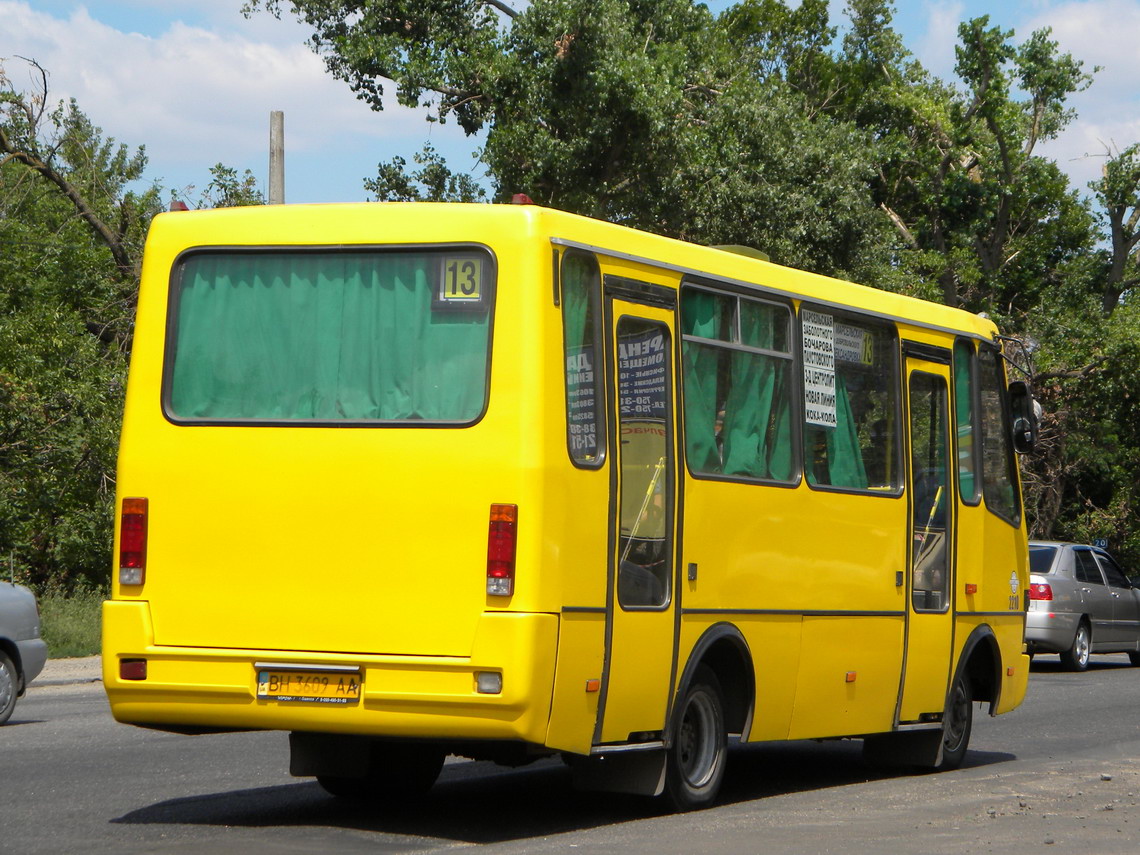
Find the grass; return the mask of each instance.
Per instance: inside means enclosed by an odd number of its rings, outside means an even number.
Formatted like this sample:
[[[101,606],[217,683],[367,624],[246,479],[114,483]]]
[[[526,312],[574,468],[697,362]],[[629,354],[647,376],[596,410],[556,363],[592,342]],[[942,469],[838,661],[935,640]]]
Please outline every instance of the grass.
[[[98,654],[101,648],[101,606],[106,594],[96,589],[66,594],[52,592],[41,595],[39,599],[41,618],[41,634],[48,646],[50,658],[83,657]]]

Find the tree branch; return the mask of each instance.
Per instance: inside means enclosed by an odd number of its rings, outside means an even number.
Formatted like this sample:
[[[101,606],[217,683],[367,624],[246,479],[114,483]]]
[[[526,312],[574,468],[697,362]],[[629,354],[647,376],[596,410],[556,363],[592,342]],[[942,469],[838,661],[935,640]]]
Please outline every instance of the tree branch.
[[[885,212],[908,245],[913,249],[917,250],[919,247],[917,240],[898,214],[884,203],[880,203],[880,208]]]
[[[33,154],[14,147],[6,132],[0,127],[0,152],[7,152],[6,161],[14,160],[23,164],[54,185],[69,199],[76,210],[107,246],[118,268],[125,276],[134,277],[137,273],[134,262],[124,246],[118,234],[107,225],[90,206],[75,186],[49,164],[45,163]]]
[[[1090,363],[1078,369],[1036,372],[1033,377],[1037,383],[1057,379],[1085,379],[1098,370],[1107,360],[1107,356],[1101,356]]]
[[[483,0],[484,3],[497,9],[509,18],[513,18],[517,17],[519,13],[515,10],[499,0]]]

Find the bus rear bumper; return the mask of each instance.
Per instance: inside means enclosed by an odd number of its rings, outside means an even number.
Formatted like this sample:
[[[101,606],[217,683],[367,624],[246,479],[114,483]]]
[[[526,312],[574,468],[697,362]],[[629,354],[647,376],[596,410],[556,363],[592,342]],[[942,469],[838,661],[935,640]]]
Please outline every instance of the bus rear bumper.
[[[370,655],[313,652],[170,647],[154,645],[148,603],[141,601],[107,601],[103,609],[103,682],[116,721],[177,731],[254,729],[322,732],[433,739],[517,740],[543,745],[549,716],[558,634],[558,615],[534,613],[484,613],[469,657]],[[312,670],[326,667],[360,675],[360,697],[345,703],[283,701],[258,697],[258,671],[292,665]],[[145,679],[124,679],[123,660],[145,660]],[[501,674],[501,689],[497,692],[479,691],[480,675]]]

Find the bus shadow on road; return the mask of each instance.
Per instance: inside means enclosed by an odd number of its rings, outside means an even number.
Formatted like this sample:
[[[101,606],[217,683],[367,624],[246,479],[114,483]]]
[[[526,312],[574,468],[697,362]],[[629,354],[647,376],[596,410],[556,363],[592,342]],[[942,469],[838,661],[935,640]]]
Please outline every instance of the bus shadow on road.
[[[520,769],[503,769],[488,763],[448,763],[432,792],[418,800],[384,804],[343,801],[327,795],[314,781],[168,800],[130,812],[111,822],[129,824],[176,824],[262,828],[326,828],[484,844],[539,837],[662,816],[670,813],[665,800],[627,795],[577,792],[572,786],[569,770],[558,760],[545,760]],[[727,805],[900,777],[914,772],[872,767],[864,762],[859,741],[768,743],[733,748],[719,805]],[[974,750],[967,755],[966,767],[985,766],[1014,759],[1012,755]]]

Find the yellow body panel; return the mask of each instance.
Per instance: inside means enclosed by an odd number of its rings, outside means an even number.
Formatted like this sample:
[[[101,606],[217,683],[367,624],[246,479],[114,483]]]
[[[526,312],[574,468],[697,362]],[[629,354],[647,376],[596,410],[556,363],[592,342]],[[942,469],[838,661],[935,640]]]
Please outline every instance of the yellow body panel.
[[[896,703],[903,633],[902,620],[895,618],[810,617],[804,619],[798,688],[789,738],[795,739],[883,732],[891,729]],[[898,651],[897,658],[883,654],[887,650]]]
[[[675,493],[674,592],[666,610],[649,617],[614,606],[615,461],[612,453],[595,468],[573,466],[567,452],[562,308],[551,261],[569,245],[598,255],[603,273],[673,293],[689,278],[731,290],[757,286],[772,299],[852,308],[898,324],[902,338],[950,348],[956,335],[989,341],[994,325],[957,310],[534,206],[384,205],[293,206],[169,214],[155,219],[145,255],[118,474],[118,496],[150,500],[146,580],[142,586],[115,585],[104,612],[104,681],[116,719],[141,724],[320,731],[434,738],[506,740],[583,754],[604,743],[668,735],[671,706],[692,654],[708,631],[731,625],[747,651],[755,687],[745,739],[814,738],[890,731],[898,722],[906,639],[907,497],[815,491],[802,478],[789,487],[692,477],[684,462],[682,373],[675,357],[672,378]],[[172,271],[180,255],[196,247],[417,247],[453,244],[485,246],[494,260],[494,308],[487,410],[463,428],[177,425],[163,414],[163,377]],[[927,664],[952,675],[970,632],[982,626],[996,635],[1001,657],[1000,713],[1020,703],[1029,669],[1020,648],[1023,619],[1011,605],[1011,573],[1023,594],[1026,579],[1025,530],[997,519],[983,507],[960,507],[952,655]],[[257,701],[254,662],[357,666],[363,676],[363,699],[349,708]],[[485,594],[488,511],[493,502],[519,505],[516,584],[509,598]],[[676,355],[683,338],[673,309],[625,302],[617,310],[667,324]],[[121,680],[119,660],[146,658],[147,680]],[[477,693],[475,673],[502,673],[502,693]]]

